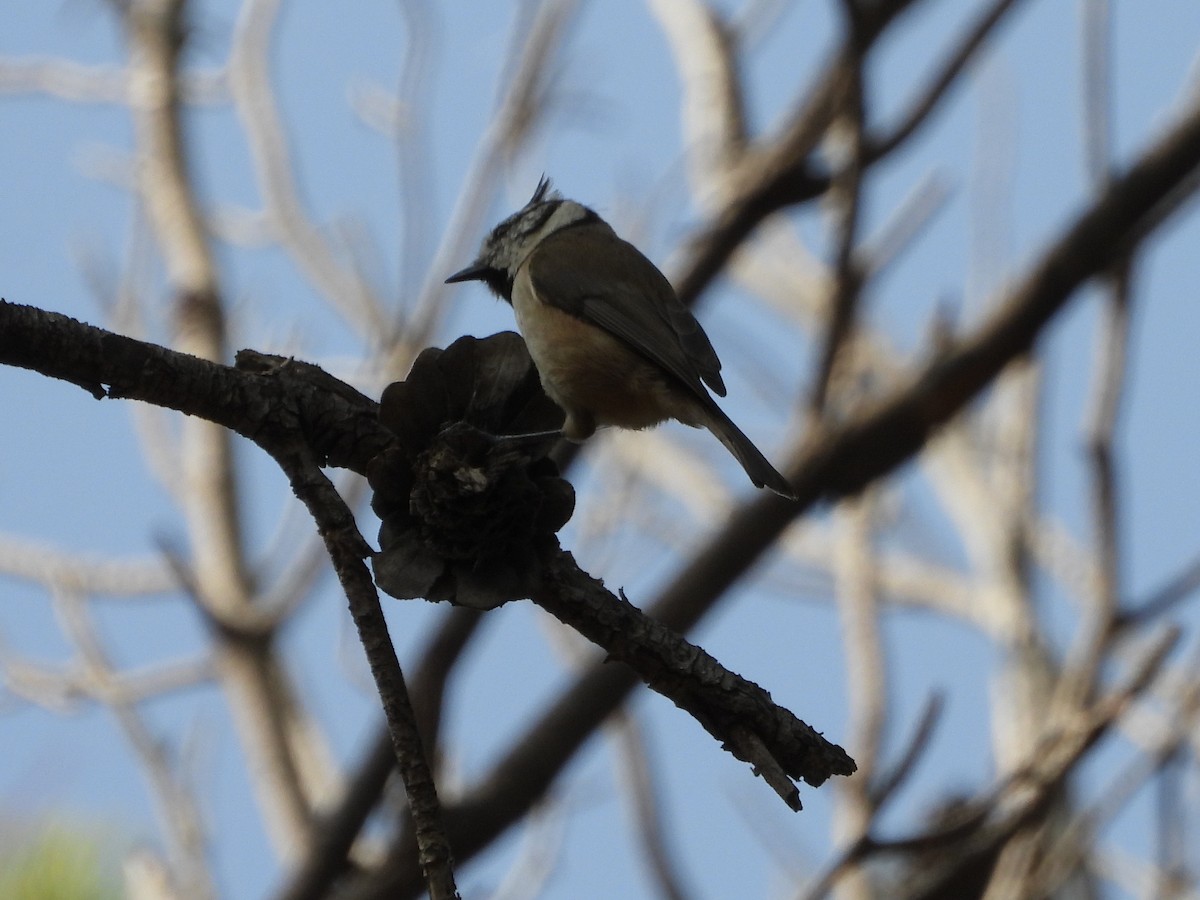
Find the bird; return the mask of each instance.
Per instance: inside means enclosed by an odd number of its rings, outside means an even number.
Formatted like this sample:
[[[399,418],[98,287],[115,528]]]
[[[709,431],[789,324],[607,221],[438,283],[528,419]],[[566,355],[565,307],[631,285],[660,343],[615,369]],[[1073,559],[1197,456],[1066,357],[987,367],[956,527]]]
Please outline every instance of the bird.
[[[748,438],[718,406],[708,389],[723,397],[726,393],[719,359],[703,327],[678,298],[666,276],[632,244],[624,240],[593,210],[561,195],[544,175],[526,206],[496,225],[483,241],[475,262],[447,277],[446,284],[480,280],[511,307],[545,392],[566,413],[561,435],[578,444],[604,425],[639,430],[672,420],[709,430],[735,457],[755,486],[795,500],[795,490]]]

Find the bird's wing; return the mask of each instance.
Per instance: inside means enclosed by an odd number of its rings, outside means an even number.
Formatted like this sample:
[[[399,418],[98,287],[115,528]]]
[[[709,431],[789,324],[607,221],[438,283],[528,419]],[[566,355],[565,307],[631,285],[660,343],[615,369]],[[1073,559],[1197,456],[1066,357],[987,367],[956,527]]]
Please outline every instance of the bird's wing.
[[[707,399],[701,380],[721,397],[727,392],[720,374],[721,364],[703,328],[687,308],[680,303],[665,276],[639,251],[610,230],[586,226],[564,229],[546,238],[529,258],[529,274],[539,298],[620,338],[649,360],[667,370],[697,394]]]

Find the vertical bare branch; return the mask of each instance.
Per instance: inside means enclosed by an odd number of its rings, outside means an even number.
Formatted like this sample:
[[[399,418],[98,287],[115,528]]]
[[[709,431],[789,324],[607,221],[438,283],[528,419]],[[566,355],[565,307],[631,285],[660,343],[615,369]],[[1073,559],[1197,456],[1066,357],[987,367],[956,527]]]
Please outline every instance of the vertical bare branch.
[[[427,261],[433,254],[433,234],[426,221],[433,206],[431,151],[426,123],[432,100],[429,89],[432,69],[441,48],[435,15],[437,9],[427,0],[403,0],[399,6],[405,22],[403,57],[396,95],[401,106],[394,134],[399,192],[399,204],[402,214],[401,226],[399,283],[401,291],[397,308],[402,308],[405,298],[416,297]]]
[[[692,893],[685,888],[686,881],[676,859],[669,838],[671,832],[663,820],[664,799],[659,788],[659,780],[648,756],[648,750],[641,727],[633,714],[622,710],[613,717],[607,731],[613,736],[623,778],[623,793],[631,805],[641,852],[652,876],[657,895],[665,900],[686,900]]]
[[[737,42],[730,28],[711,7],[697,0],[649,0],[649,5],[668,38],[681,81],[683,100],[681,112],[684,147],[694,190],[702,207],[712,208],[727,191],[727,178],[741,160],[747,141],[743,91]]]
[[[812,384],[809,405],[809,412],[819,417],[824,411],[839,356],[852,335],[862,288],[862,274],[856,262],[856,254],[862,198],[865,151],[864,135],[867,109],[863,68],[865,60],[857,54],[858,41],[852,39],[844,64],[848,70],[840,102],[840,109],[827,143],[833,146],[845,143],[838,153],[839,159],[830,189],[835,219],[834,233],[835,249],[833,267],[834,287],[818,351],[817,366]],[[853,5],[848,3],[846,8],[851,19],[855,17]]]
[[[869,832],[876,810],[872,788],[888,722],[887,660],[880,629],[872,536],[872,496],[843,503],[836,512],[838,536],[834,560],[836,595],[845,650],[847,695],[850,709],[848,743],[859,767],[855,777],[839,783],[834,828],[839,843],[849,846]],[[839,884],[838,896],[851,900],[868,900],[874,894],[868,874],[862,870],[850,869]]]
[[[252,768],[262,776],[253,780],[280,855],[291,856],[308,841],[310,794],[324,777],[311,744],[315,737],[272,645],[271,625],[259,615],[246,559],[237,479],[228,430],[191,416],[184,421],[181,440],[184,513],[188,526],[190,560],[184,566],[193,597],[214,623],[217,667]],[[217,275],[195,192],[181,116],[179,58],[188,27],[185,0],[133,0],[124,11],[129,43],[134,122],[139,157],[140,193],[166,265],[176,304],[177,342],[182,350],[206,359],[224,361],[227,357],[225,317]]]
[[[1111,32],[1111,12],[1108,0],[1082,0],[1080,11],[1082,43],[1082,77],[1083,145],[1085,169],[1095,190],[1102,190],[1108,183],[1112,170],[1112,68],[1111,53],[1113,36]]]
[[[139,190],[165,263],[174,298],[179,349],[206,359],[224,361],[227,357],[225,322],[216,273],[201,214],[192,187],[187,148],[182,128],[177,67],[186,29],[184,0],[135,0],[126,10],[134,118],[139,166]],[[217,614],[232,614],[247,603],[251,592],[243,556],[237,495],[227,431],[203,422],[188,420],[182,442],[185,505],[196,568],[204,580],[202,598]]]
[[[1118,540],[1118,490],[1115,442],[1126,378],[1134,258],[1126,255],[1115,261],[1103,284],[1105,294],[1096,346],[1090,406],[1084,428],[1086,449],[1091,469],[1093,538],[1098,580],[1060,694],[1061,702],[1080,702],[1098,687],[1096,682],[1120,614],[1121,550]],[[1107,0],[1086,0],[1081,9],[1084,55],[1084,164],[1096,192],[1104,190],[1111,181],[1111,76],[1109,16]]]
[[[271,226],[297,267],[360,334],[369,336],[387,333],[388,313],[366,283],[342,262],[306,213],[294,180],[294,168],[272,89],[269,66],[279,0],[245,0],[240,12],[229,64],[229,81],[235,107],[250,143],[251,154]]]

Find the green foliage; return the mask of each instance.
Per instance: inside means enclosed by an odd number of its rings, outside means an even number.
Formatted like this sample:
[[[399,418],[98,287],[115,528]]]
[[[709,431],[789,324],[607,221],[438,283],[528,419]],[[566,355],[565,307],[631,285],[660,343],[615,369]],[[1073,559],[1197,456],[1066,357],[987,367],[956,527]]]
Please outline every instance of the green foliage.
[[[8,846],[0,846],[0,900],[118,900],[121,894],[111,867],[103,862],[100,842],[83,831],[56,824],[48,824],[38,834],[3,841]]]

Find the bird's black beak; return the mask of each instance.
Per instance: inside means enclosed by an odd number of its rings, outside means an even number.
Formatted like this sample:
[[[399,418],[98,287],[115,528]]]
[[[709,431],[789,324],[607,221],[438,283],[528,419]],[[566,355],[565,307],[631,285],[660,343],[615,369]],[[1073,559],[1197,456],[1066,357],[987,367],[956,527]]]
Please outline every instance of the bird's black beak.
[[[490,270],[489,266],[476,262],[450,276],[445,281],[445,283],[455,283],[474,280],[485,280]]]

